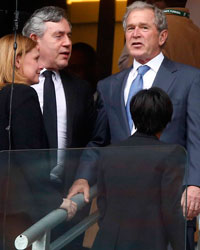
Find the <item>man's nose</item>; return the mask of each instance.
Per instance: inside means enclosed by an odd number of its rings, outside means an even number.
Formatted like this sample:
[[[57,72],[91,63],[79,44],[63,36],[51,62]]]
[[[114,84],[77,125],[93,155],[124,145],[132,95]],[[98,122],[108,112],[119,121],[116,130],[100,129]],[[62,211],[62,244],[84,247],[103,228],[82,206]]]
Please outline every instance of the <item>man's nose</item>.
[[[134,29],[132,34],[135,38],[136,37],[140,36],[140,31],[139,27],[135,27],[135,29]]]
[[[65,35],[63,39],[63,46],[70,46],[72,42],[71,43],[71,38],[67,35]]]

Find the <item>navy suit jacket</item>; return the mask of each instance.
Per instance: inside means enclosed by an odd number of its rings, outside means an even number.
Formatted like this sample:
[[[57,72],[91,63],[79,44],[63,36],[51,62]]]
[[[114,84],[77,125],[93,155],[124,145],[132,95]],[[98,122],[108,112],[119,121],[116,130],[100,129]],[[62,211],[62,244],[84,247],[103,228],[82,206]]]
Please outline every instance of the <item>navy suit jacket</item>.
[[[100,155],[98,177],[98,191],[99,195],[97,200],[98,208],[100,213],[99,230],[93,246],[92,250],[98,250],[102,249],[109,250],[136,250],[140,249],[157,250],[166,250],[169,241],[175,250],[180,250],[184,249],[184,220],[180,202],[182,190],[182,183],[186,159],[186,152],[181,146],[166,144],[160,141],[154,136],[150,136],[136,132],[134,135],[121,142],[106,148],[100,149]]]
[[[154,80],[153,85],[162,89],[168,94],[173,104],[173,115],[172,120],[168,125],[162,135],[161,140],[165,142],[179,144],[185,147],[188,151],[189,169],[188,184],[200,186],[200,153],[199,155],[200,144],[200,70],[190,66],[174,62],[165,57]],[[99,98],[98,99],[98,114],[92,141],[87,146],[94,147],[103,146],[121,141],[127,138],[130,134],[124,101],[124,89],[131,67],[121,72],[108,77],[99,82],[98,87]],[[95,179],[96,175],[95,165],[83,164],[79,167],[77,176],[88,179],[93,180]]]

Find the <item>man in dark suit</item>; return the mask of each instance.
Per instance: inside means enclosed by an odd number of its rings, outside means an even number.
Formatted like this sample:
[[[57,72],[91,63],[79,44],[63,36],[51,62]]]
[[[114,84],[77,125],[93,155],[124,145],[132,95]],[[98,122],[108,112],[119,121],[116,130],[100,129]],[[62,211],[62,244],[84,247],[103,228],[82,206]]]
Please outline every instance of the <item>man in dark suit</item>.
[[[70,58],[72,46],[71,37],[71,25],[67,19],[65,10],[54,6],[47,6],[35,11],[26,23],[22,31],[23,35],[27,36],[36,41],[37,41],[40,51],[40,56],[41,64],[44,68],[40,73],[39,84],[33,86],[38,95],[41,109],[43,113],[44,122],[50,148],[66,149],[67,147],[80,148],[85,146],[90,139],[95,115],[93,100],[93,95],[88,83],[84,81],[74,77],[63,70],[68,64]],[[70,153],[63,150],[59,150],[54,152],[50,150],[52,158],[53,166],[57,165],[56,167],[52,167],[51,176],[56,186],[58,184],[64,195],[65,196],[74,179],[74,175],[76,164],[71,165],[70,160]],[[60,182],[65,183],[60,187]],[[77,151],[77,159],[80,151]],[[75,220],[79,221],[77,215]],[[69,164],[71,167],[69,170]],[[79,216],[82,218],[82,214]]]
[[[200,114],[199,110],[200,104],[200,71],[196,68],[174,62],[163,56],[161,49],[165,43],[168,35],[166,18],[163,12],[156,7],[141,1],[137,1],[128,7],[123,22],[125,33],[127,47],[134,59],[132,67],[109,77],[99,82],[97,89],[99,93],[98,108],[98,115],[93,140],[87,145],[92,146],[104,146],[109,143],[115,143],[123,140],[135,132],[134,125],[130,130],[126,109],[128,98],[132,83],[137,78],[138,72],[138,67],[147,65],[149,69],[142,77],[142,88],[149,88],[152,86],[157,86],[167,92],[173,104],[174,113],[171,121],[163,132],[161,140],[168,143],[176,143],[186,147],[188,152],[189,166],[189,172],[187,180],[188,187],[187,200],[187,218],[191,219],[198,215],[200,211],[200,163],[200,156],[199,152],[200,144]],[[77,179],[72,186],[69,197],[78,192],[84,192],[86,199],[88,199],[88,193],[89,187],[87,183],[95,180],[96,166],[92,165],[82,164],[78,170],[77,175]],[[184,209],[185,199],[185,195],[183,195],[182,203]]]
[[[54,6],[47,6],[35,11],[26,23],[22,31],[23,35],[27,36],[38,42],[40,50],[40,56],[41,64],[44,68],[40,73],[39,84],[34,85],[35,90],[37,91],[42,111],[44,107],[45,101],[44,99],[45,71],[51,71],[55,92],[57,119],[57,140],[55,144],[51,145],[51,137],[54,135],[52,130],[50,134],[46,133],[49,139],[50,148],[83,147],[89,142],[93,123],[94,114],[93,97],[88,84],[86,82],[74,77],[62,70],[67,66],[70,58],[72,46],[71,37],[71,25],[66,16],[65,10]]]
[[[169,145],[158,140],[163,130],[171,119],[173,109],[172,104],[167,94],[159,88],[154,87],[147,90],[142,90],[134,96],[131,102],[131,112],[137,132],[127,139],[119,143],[111,145],[104,150],[100,150],[101,157],[99,162],[98,187],[98,207],[100,212],[99,231],[92,249],[97,250],[103,249],[134,250],[146,249],[151,250],[166,250],[169,242],[170,242],[174,250],[184,250],[184,220],[180,203],[182,190],[182,184],[187,157],[184,148],[178,145]]]

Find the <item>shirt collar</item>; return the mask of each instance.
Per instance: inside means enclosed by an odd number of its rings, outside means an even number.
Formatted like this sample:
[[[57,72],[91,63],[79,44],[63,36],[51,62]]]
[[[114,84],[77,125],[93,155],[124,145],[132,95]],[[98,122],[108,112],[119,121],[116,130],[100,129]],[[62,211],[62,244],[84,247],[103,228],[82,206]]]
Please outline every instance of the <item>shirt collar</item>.
[[[51,70],[54,74],[53,73],[53,78],[55,78],[55,80],[58,80],[59,76],[58,72],[53,70]],[[40,77],[44,77],[43,74],[44,70],[45,71],[49,69],[43,68],[40,72]]]
[[[148,65],[152,71],[153,70],[156,74],[157,73],[164,58],[164,56],[162,52],[161,51],[158,55],[144,65]],[[143,64],[141,64],[134,59],[133,64],[133,75],[135,72],[138,68],[138,67],[142,65]]]

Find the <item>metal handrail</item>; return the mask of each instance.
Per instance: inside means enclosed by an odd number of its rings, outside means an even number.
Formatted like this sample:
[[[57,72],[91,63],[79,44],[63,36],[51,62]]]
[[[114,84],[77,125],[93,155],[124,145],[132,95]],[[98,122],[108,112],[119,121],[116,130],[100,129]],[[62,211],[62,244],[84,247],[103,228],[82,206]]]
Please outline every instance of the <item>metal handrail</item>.
[[[15,245],[16,249],[21,250],[25,249],[35,242],[36,241],[40,239],[48,232],[56,226],[65,220],[66,220],[67,216],[67,211],[63,209],[56,209],[44,217],[29,228],[20,235],[16,237],[15,241]],[[77,205],[77,210],[79,210],[87,204],[84,200],[84,198],[83,194],[78,194],[71,198]],[[96,185],[90,188],[90,200],[92,200],[97,194],[97,189]]]

